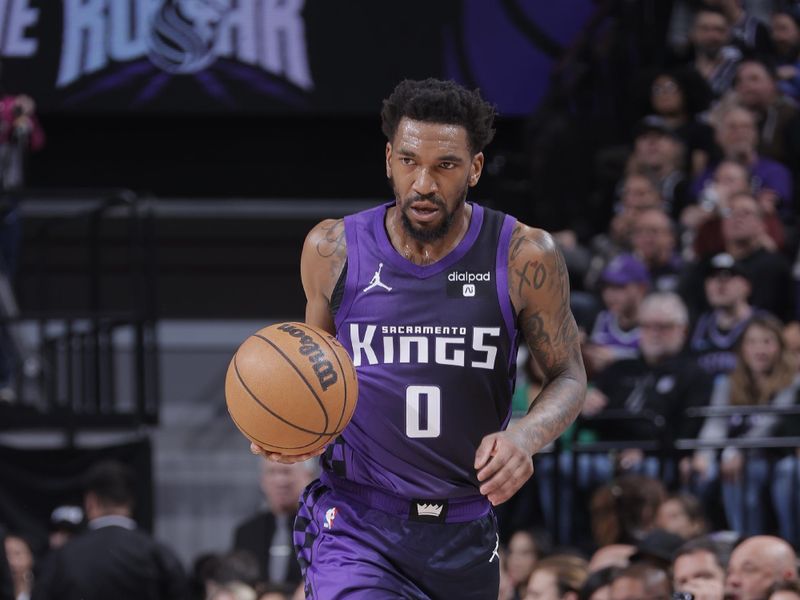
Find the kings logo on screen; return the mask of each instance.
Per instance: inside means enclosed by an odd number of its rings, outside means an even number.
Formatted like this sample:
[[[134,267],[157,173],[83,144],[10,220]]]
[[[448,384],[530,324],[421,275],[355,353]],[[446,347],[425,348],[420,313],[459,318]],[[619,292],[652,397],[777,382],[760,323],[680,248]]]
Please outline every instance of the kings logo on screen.
[[[225,79],[243,80],[265,93],[278,92],[274,81],[281,81],[298,91],[312,90],[314,86],[310,72],[303,14],[304,0],[63,0],[63,39],[56,88],[66,88],[93,74],[109,72],[101,85],[106,89],[128,83],[130,79],[150,73],[151,77],[142,82],[155,96],[157,88],[163,87],[171,75],[195,76],[210,96],[225,97]]]

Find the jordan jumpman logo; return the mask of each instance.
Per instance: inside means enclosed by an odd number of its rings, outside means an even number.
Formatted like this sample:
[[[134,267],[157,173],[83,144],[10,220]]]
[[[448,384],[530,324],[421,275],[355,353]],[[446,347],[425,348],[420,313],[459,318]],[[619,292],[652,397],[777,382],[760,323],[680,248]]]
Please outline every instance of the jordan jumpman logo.
[[[380,278],[380,274],[384,263],[379,263],[379,268],[373,276],[370,283],[367,287],[363,289],[363,292],[366,292],[375,287],[380,287],[384,289],[389,292],[393,289],[381,282]]]
[[[496,534],[496,544],[492,553],[489,560],[490,564],[496,557],[499,561],[499,552],[498,554],[499,546],[499,534]]]

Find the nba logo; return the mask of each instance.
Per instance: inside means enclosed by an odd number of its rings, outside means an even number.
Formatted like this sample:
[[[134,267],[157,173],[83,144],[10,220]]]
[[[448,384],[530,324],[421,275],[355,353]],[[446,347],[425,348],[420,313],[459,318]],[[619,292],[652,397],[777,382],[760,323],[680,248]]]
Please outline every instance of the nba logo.
[[[332,507],[326,511],[325,515],[325,519],[323,527],[328,529],[332,529],[335,517],[336,517],[337,511],[336,507]]]
[[[474,297],[476,294],[476,289],[474,284],[464,284],[463,287],[463,296],[466,297]]]

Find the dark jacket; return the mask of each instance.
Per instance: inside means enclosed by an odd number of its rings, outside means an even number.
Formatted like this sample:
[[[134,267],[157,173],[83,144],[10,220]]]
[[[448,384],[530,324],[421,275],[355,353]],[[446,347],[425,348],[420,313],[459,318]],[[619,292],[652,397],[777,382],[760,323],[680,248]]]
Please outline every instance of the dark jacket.
[[[235,550],[244,550],[250,552],[258,561],[261,578],[265,581],[269,581],[270,544],[275,531],[275,516],[271,513],[266,511],[257,514],[241,523],[235,530],[233,546]],[[290,560],[286,583],[297,585],[302,578],[299,564],[293,551]],[[293,528],[294,515],[290,515],[289,520],[289,528]]]
[[[116,525],[107,525],[92,529],[90,523],[90,529],[72,539],[55,553],[38,579],[31,600],[185,600],[187,596],[187,584],[184,571],[178,559],[169,549],[155,541],[145,532]]]
[[[657,365],[649,366],[641,357],[617,361],[607,368],[594,383],[608,398],[608,404],[601,413],[613,411],[643,417],[635,420],[622,419],[610,421],[599,419],[591,421],[587,420],[584,425],[594,429],[603,440],[657,440],[663,433],[668,439],[695,437],[702,426],[702,420],[685,418],[685,410],[690,407],[709,404],[712,388],[712,378],[702,371],[692,357],[681,354],[665,360]]]

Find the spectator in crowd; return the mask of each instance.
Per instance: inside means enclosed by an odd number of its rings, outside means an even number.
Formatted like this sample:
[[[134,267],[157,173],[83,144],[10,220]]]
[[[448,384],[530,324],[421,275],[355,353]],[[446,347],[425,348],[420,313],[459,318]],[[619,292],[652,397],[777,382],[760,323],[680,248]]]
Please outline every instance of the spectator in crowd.
[[[186,580],[181,564],[171,550],[155,541],[146,533],[138,528],[132,517],[134,502],[134,483],[132,471],[120,463],[108,461],[94,465],[86,474],[84,490],[84,508],[89,528],[72,539],[54,554],[46,572],[42,572],[33,591],[33,600],[178,600],[186,597]]]
[[[800,386],[800,377],[794,372],[783,342],[781,323],[771,315],[761,314],[752,317],[742,335],[742,341],[737,350],[736,366],[729,376],[718,379],[711,401],[711,406],[767,406],[784,407],[793,405]],[[763,509],[761,496],[768,482],[769,466],[766,455],[759,451],[748,452],[746,472],[743,452],[730,445],[722,451],[720,460],[723,500],[726,517],[731,528],[740,533],[750,535],[764,531]],[[778,415],[752,415],[746,410],[731,417],[710,417],[706,419],[699,436],[700,440],[706,442],[763,437],[773,435],[780,422]],[[697,495],[703,495],[702,485],[715,477],[714,451],[704,450],[694,453],[693,468],[701,485]],[[788,496],[773,492],[772,501],[780,521],[785,523],[794,509]],[[777,472],[772,482],[773,490],[786,486],[788,482],[780,481]]]
[[[770,54],[773,49],[769,31],[765,24],[755,17],[746,12],[743,5],[743,0],[703,0],[705,5],[719,8],[726,17],[731,28],[731,36],[734,43],[745,53]]]
[[[767,595],[766,600],[800,600],[800,583],[796,580],[791,580],[787,581],[781,581],[772,585]]]
[[[221,555],[211,552],[199,554],[194,558],[188,583],[190,600],[205,600],[214,585],[212,578],[221,560]]]
[[[637,126],[633,151],[628,160],[626,169],[627,173],[640,173],[650,178],[656,183],[657,189],[664,203],[664,209],[673,216],[678,215],[687,203],[689,183],[684,172],[686,148],[680,137],[670,128],[662,117],[651,115],[643,118]]]
[[[715,119],[715,136],[722,153],[723,158],[743,165],[750,171],[753,190],[763,211],[767,213],[777,212],[783,220],[790,217],[792,212],[792,196],[793,190],[790,172],[785,166],[778,162],[758,154],[758,133],[755,117],[748,109],[734,105],[720,110]],[[692,197],[699,198],[701,192],[712,177],[717,164],[713,163],[691,185],[690,193]]]
[[[7,533],[1,522],[0,525],[0,600],[15,600],[14,595],[14,590],[13,579],[11,574],[9,562],[6,555],[5,548],[5,541]]]
[[[729,201],[730,209],[724,217],[722,227],[725,251],[743,266],[750,275],[752,288],[750,303],[783,319],[790,318],[793,312],[793,305],[790,269],[787,261],[782,255],[767,248],[764,242],[765,223],[763,210],[754,197],[749,194],[736,194]]]
[[[683,263],[677,249],[675,226],[669,217],[663,210],[655,209],[649,209],[639,213],[635,218],[631,237],[632,241],[633,254],[644,263],[648,270],[651,287],[654,291],[676,291]]]
[[[697,420],[682,418],[686,407],[706,404],[711,392],[711,380],[682,349],[686,341],[688,318],[686,307],[676,294],[669,292],[655,292],[642,301],[638,314],[641,329],[640,354],[636,357],[617,360],[596,377],[587,394],[582,416],[576,425],[576,438],[580,440],[661,441],[666,443],[675,437],[693,437],[701,426]],[[662,467],[657,456],[646,457],[640,449],[633,447],[619,451],[612,462],[610,455],[595,453],[580,453],[574,462],[568,453],[562,453],[560,463],[559,501],[560,513],[559,525],[562,537],[568,539],[575,521],[580,519],[581,512],[572,495],[577,492],[579,498],[590,493],[600,483],[608,480],[614,471],[644,473],[653,476],[658,475]],[[552,465],[554,461],[541,464],[539,484],[542,510],[549,523],[555,513]],[[665,478],[671,479],[674,474],[674,464],[663,464]],[[573,465],[577,466],[577,473],[573,483]]]
[[[667,531],[657,526],[657,517],[656,519],[656,527],[647,533],[636,545],[637,551],[630,557],[631,564],[645,563],[662,570],[666,571],[670,568],[673,553],[686,541],[683,538],[676,534]]]
[[[673,589],[677,592],[692,593],[694,600],[723,600],[725,589],[725,566],[718,549],[714,542],[707,538],[700,538],[688,542],[679,548],[673,556],[672,567]]]
[[[742,55],[741,51],[732,44],[732,29],[725,14],[717,8],[703,5],[695,13],[689,36],[690,44],[690,62],[701,76],[706,80],[715,97],[720,97],[730,88],[735,74],[735,68]]]
[[[751,175],[746,167],[739,163],[724,159],[716,166],[712,178],[707,181],[698,199],[698,203],[690,205],[682,212],[681,221],[686,228],[686,241],[691,243],[692,249],[691,256],[700,261],[724,251],[725,243],[722,230],[723,217],[730,211],[730,198],[737,194],[753,192]],[[764,232],[762,236],[762,246],[771,251],[783,249],[785,242],[784,227],[776,212],[763,212]]]
[[[637,258],[629,254],[621,254],[614,258],[604,269],[601,279],[602,289],[601,293],[604,309],[597,315],[588,340],[583,349],[588,372],[596,375],[618,360],[637,356],[639,343],[638,314],[640,305],[648,290],[650,281],[646,266]]]
[[[208,577],[205,583],[206,595],[210,595],[220,589],[231,584],[242,583],[251,587],[260,581],[259,563],[257,557],[245,550],[234,550],[219,556],[218,560],[213,563],[213,568],[209,570]]]
[[[233,548],[250,552],[258,561],[261,579],[271,583],[284,583],[297,584],[301,579],[300,568],[293,549],[292,536],[293,523],[302,489],[311,481],[311,472],[305,463],[285,464],[269,461],[262,461],[260,485],[266,501],[267,508],[248,518],[237,526],[234,535]]]
[[[505,559],[505,567],[511,583],[518,597],[523,597],[530,577],[536,567],[539,560],[539,551],[534,533],[529,530],[519,530],[513,533],[509,541]]]
[[[757,312],[748,302],[751,292],[750,276],[745,267],[735,261],[731,254],[721,253],[713,257],[709,263],[704,283],[705,297],[710,310],[701,314],[697,320],[690,338],[688,348],[701,368],[711,376],[730,373],[736,365],[735,349],[750,319]]]
[[[776,71],[778,79],[778,85],[781,91],[796,101],[800,101],[800,7],[788,5],[776,8],[771,17],[771,33],[778,64]]]
[[[239,581],[235,581],[220,586],[209,594],[208,600],[257,600],[256,592],[252,587]]]
[[[293,588],[284,584],[266,584],[262,583],[255,586],[256,596],[257,600],[289,600],[293,592]]]
[[[527,584],[527,592],[524,596],[524,600],[578,600],[578,595],[588,576],[588,564],[586,560],[578,556],[569,554],[556,554],[541,560],[532,573]]]
[[[63,505],[55,508],[52,512],[50,518],[49,549],[57,549],[63,546],[67,541],[82,530],[84,517],[83,510],[78,506]]]
[[[509,576],[506,563],[505,552],[501,546],[499,554],[500,558],[499,572],[499,581],[498,600],[519,600],[519,595],[512,582]]]
[[[762,600],[767,597],[769,591],[774,584],[784,581],[794,581],[798,580],[797,557],[792,547],[783,539],[771,536],[757,535],[744,540],[734,549],[729,562],[726,578],[726,599],[735,600]]]
[[[591,516],[591,527],[595,543],[599,546],[623,545],[611,553],[615,561],[600,561],[595,555],[591,558],[592,571],[605,566],[621,564],[617,560],[631,557],[636,550],[635,544],[654,528],[657,511],[666,494],[663,484],[655,478],[628,474],[614,479],[596,490],[592,496],[590,504]]]
[[[787,354],[792,365],[795,373],[800,373],[800,322],[796,321],[791,321],[784,326],[783,333],[783,337],[786,348]]]
[[[578,595],[578,600],[610,600],[611,583],[616,576],[619,567],[611,566],[592,571],[590,562],[589,573]]]
[[[791,318],[794,310],[794,300],[792,296],[792,283],[790,270],[787,260],[780,254],[770,250],[765,246],[765,224],[762,210],[755,198],[751,194],[739,193],[733,195],[729,201],[729,209],[723,217],[722,226],[725,253],[729,254],[749,274],[751,286],[750,304],[757,308],[763,309],[783,319]],[[706,304],[702,292],[704,288],[702,282],[708,270],[708,262],[700,262],[686,269],[681,285],[681,293],[695,314],[705,310]]]
[[[632,234],[635,220],[642,211],[653,209],[664,209],[665,205],[655,181],[647,175],[636,173],[630,173],[625,176],[619,189],[619,199],[614,208],[615,214],[609,225],[608,233],[597,234],[591,241],[591,250],[592,256],[589,269],[584,282],[586,289],[594,291],[598,289],[600,277],[604,268],[616,256],[630,251],[632,243]]]
[[[14,596],[15,600],[30,600],[34,579],[34,555],[30,544],[22,535],[11,533],[5,537],[5,552],[12,575],[14,590]]]
[[[593,574],[603,570],[624,568],[630,564],[630,558],[636,551],[636,547],[632,544],[609,543],[601,546],[592,554],[589,564],[589,572]],[[605,494],[602,492],[598,491],[598,497]],[[598,516],[600,516],[599,503],[598,505]],[[610,585],[610,578],[608,582]]]
[[[686,150],[686,172],[696,175],[706,167],[713,148],[713,130],[700,116],[709,108],[712,95],[708,85],[695,69],[687,67],[676,69],[659,69],[649,82],[644,114],[654,115],[663,119],[663,123],[682,141]]]
[[[669,600],[671,593],[671,584],[666,572],[646,563],[640,563],[631,565],[621,570],[611,584],[611,600],[639,600],[643,599],[652,600]]]
[[[685,408],[706,404],[711,393],[711,380],[683,350],[686,341],[688,328],[688,310],[676,293],[656,292],[646,296],[639,310],[640,344],[641,357],[617,361],[594,380],[594,388],[588,391],[580,427],[595,430],[601,439],[632,440],[668,440],[679,438],[693,437],[700,428],[693,420],[684,418]],[[659,471],[658,460],[653,456],[645,462],[643,451],[633,448],[620,451],[617,465],[624,470],[642,470],[654,477]],[[669,478],[671,465],[663,465]]]
[[[693,495],[685,493],[675,493],[668,496],[659,506],[656,518],[656,527],[679,536],[685,541],[696,538],[706,533],[707,525],[703,507],[699,500]]]
[[[759,137],[758,154],[790,166],[797,166],[798,150],[795,146],[800,135],[800,120],[796,103],[781,92],[774,69],[771,65],[758,58],[747,58],[738,64],[734,88],[736,98],[741,105],[753,112],[757,119]]]

